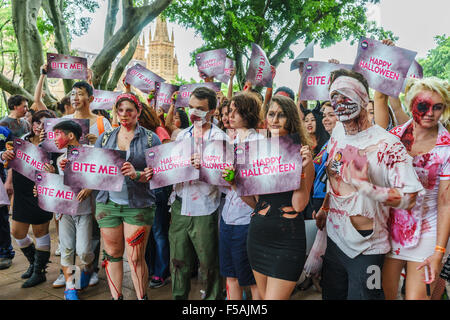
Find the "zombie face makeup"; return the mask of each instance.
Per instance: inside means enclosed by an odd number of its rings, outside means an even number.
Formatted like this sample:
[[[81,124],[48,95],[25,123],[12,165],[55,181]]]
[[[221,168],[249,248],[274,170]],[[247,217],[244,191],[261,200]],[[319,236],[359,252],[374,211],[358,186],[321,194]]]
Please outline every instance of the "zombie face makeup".
[[[203,125],[209,122],[212,114],[209,109],[208,103],[208,99],[199,99],[193,95],[191,95],[189,102],[189,113],[190,119],[192,123],[199,122]]]
[[[54,131],[55,137],[55,143],[58,149],[62,149],[65,148],[70,141],[70,137],[63,131],[57,129],[57,130]]]
[[[288,134],[288,132],[285,127],[287,122],[287,118],[282,109],[277,103],[272,103],[267,113],[266,120],[267,120],[268,128],[273,136],[283,136],[287,134]]]
[[[337,92],[333,92],[331,99],[331,104],[334,110],[335,114],[338,118],[342,122],[354,119],[360,114],[361,110],[361,106],[355,102],[351,100],[351,98]]]
[[[32,123],[32,129],[35,136],[39,136],[41,131],[43,130],[43,126],[44,122],[46,119],[46,117],[43,117],[39,119],[39,120]]]
[[[423,127],[435,127],[445,109],[445,105],[440,95],[435,92],[431,91],[422,91],[416,95],[411,104],[411,109],[413,116],[414,121],[419,125]]]
[[[117,108],[117,113],[118,119],[121,125],[129,131],[130,131],[135,128],[138,121],[138,117],[140,113],[132,102],[126,100],[121,102],[120,103]]]

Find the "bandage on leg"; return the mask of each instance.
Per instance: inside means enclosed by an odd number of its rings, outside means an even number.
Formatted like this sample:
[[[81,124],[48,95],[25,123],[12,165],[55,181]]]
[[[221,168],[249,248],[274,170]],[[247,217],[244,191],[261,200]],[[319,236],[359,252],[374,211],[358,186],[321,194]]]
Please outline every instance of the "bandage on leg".
[[[131,236],[126,239],[127,243],[132,249],[131,256],[131,260],[133,268],[134,273],[136,277],[138,286],[137,291],[138,299],[141,300],[146,296],[145,291],[146,284],[144,284],[145,280],[146,269],[145,267],[142,255],[145,253],[143,249],[145,244],[144,242],[146,229],[143,227],[138,230]],[[137,267],[139,263],[141,270],[141,274],[138,276]],[[136,253],[138,256],[140,261],[133,259],[133,258]]]

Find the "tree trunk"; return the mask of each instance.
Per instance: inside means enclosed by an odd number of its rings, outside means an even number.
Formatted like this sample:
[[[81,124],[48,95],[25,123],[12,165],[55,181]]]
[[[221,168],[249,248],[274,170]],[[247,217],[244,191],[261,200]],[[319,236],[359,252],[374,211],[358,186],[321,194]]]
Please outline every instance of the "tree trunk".
[[[123,23],[121,27],[109,40],[104,46],[92,65],[94,87],[98,86],[104,74],[122,49],[124,49],[128,43],[130,38],[141,32],[144,27],[156,17],[170,4],[171,0],[156,0],[150,5],[137,8],[132,7],[133,1],[122,0],[123,12]]]
[[[139,38],[140,34],[137,34],[131,41],[129,44],[128,50],[127,51],[116,66],[114,72],[109,81],[107,85],[107,90],[112,91],[116,88],[117,84],[120,80],[120,78],[125,68],[131,60],[135,52]]]
[[[244,70],[243,61],[243,55],[239,48],[233,46],[232,49],[235,60],[236,65],[235,66],[236,77],[238,81],[239,88],[241,89],[243,88],[245,84],[245,80],[246,70]]]
[[[64,19],[63,14],[60,9],[63,0],[43,0],[42,5],[43,8],[50,20],[54,28],[55,41],[54,43],[57,50],[57,53],[61,54],[70,55],[70,51],[68,30]],[[71,91],[74,81],[71,79],[63,79],[64,90],[66,94]],[[45,81],[45,88],[47,87],[47,83]]]

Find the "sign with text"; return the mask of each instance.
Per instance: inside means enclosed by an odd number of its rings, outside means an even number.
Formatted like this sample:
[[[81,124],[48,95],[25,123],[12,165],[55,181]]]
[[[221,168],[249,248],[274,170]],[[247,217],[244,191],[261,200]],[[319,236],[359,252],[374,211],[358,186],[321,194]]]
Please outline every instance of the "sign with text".
[[[214,185],[230,186],[222,177],[222,171],[228,166],[233,166],[234,162],[234,145],[229,143],[225,140],[204,140],[202,143],[201,163],[199,180]]]
[[[421,65],[420,65],[415,59],[411,65],[404,83],[402,88],[402,92],[404,92],[406,87],[406,82],[407,84],[408,79],[413,78],[423,79],[423,69]]]
[[[64,174],[64,184],[76,188],[85,188],[97,190],[102,190],[120,192],[123,186],[124,178],[121,171],[126,155],[126,151],[90,147],[79,146],[68,148],[67,156],[68,160]]]
[[[305,48],[291,63],[290,67],[290,71],[292,71],[299,68],[301,63],[303,62],[304,63],[314,56],[314,41],[311,41]]]
[[[207,77],[216,77],[216,76],[224,73],[225,64],[226,60],[226,49],[218,49],[202,52],[196,55],[195,61],[199,71],[204,73]]]
[[[93,110],[97,109],[110,110],[112,109],[114,104],[115,104],[116,98],[123,92],[115,92],[111,91],[99,90],[94,89],[94,99],[90,104],[90,109]]]
[[[43,172],[36,172],[35,180],[38,197],[38,204],[40,208],[46,211],[72,215],[76,215],[78,209],[79,203],[77,199],[77,194],[81,189],[75,190],[64,184],[64,178],[62,175]]]
[[[133,86],[141,91],[148,94],[151,90],[155,89],[155,82],[165,82],[165,79],[164,79],[151,71],[147,69],[143,66],[139,64],[137,64],[132,67],[128,69],[125,78],[125,82]]]
[[[8,167],[11,168],[34,182],[35,176],[35,171],[44,171],[44,164],[50,163],[49,155],[44,149],[37,146],[27,141],[17,138],[13,142],[13,150],[15,154],[15,158],[9,162]]]
[[[89,144],[89,140],[86,137],[87,134],[89,134],[89,119],[79,119],[57,118],[50,118],[44,120],[45,139],[42,141],[41,146],[43,148],[48,152],[63,153],[66,151],[66,148],[62,149],[58,149],[55,143],[55,134],[52,128],[57,124],[64,121],[73,121],[77,123],[81,126],[82,131],[82,135],[79,140],[80,144]]]
[[[328,90],[330,83],[330,75],[332,71],[336,70],[341,68],[351,70],[353,65],[347,64],[337,64],[325,62],[314,61],[310,61],[305,63],[303,72],[301,80],[302,81],[301,100],[329,100],[329,95]]]
[[[167,113],[170,107],[172,102],[171,98],[173,93],[179,90],[180,86],[174,85],[167,83],[163,83],[157,82],[156,85],[155,99],[156,99],[155,105],[155,109],[161,108],[163,109],[165,113]]]
[[[188,107],[191,93],[197,88],[200,87],[206,87],[211,89],[215,91],[216,92],[220,91],[221,86],[221,82],[204,82],[206,83],[202,83],[188,84],[180,86],[178,96],[175,104],[175,108]]]
[[[261,48],[261,47],[254,43],[252,43],[252,52],[246,76],[246,80],[251,82],[253,86],[272,87],[273,79],[273,75],[271,65],[265,53]]]
[[[279,193],[298,189],[300,186],[302,167],[302,161],[300,153],[301,144],[297,135],[289,135],[287,136],[267,138],[238,144],[235,150],[236,156],[236,177],[237,195],[242,196]]]
[[[86,80],[88,75],[87,70],[87,59],[85,58],[53,53],[47,53],[47,77],[50,78],[75,79],[82,79]]]
[[[226,58],[225,66],[224,71],[223,73],[216,76],[216,79],[222,82],[223,83],[228,84],[230,80],[231,76],[231,71],[234,67],[235,69],[235,61],[229,58]]]
[[[361,38],[358,47],[357,55],[353,66],[353,70],[362,74],[367,80],[370,87],[389,96],[397,97],[401,91],[411,65],[417,52],[393,46],[389,46],[375,40],[367,38]]]
[[[184,139],[165,144],[159,145],[145,150],[145,156],[147,165],[153,169],[153,176],[150,182],[150,188],[153,189],[192,180],[197,180],[199,177],[199,170],[195,169],[191,164],[191,157],[193,149],[193,138],[188,139]]]

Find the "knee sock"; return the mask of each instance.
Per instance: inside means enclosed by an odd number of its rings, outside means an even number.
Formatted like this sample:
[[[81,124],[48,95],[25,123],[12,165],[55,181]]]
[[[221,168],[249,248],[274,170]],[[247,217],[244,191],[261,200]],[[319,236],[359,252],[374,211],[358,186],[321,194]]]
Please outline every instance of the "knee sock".
[[[36,249],[42,251],[50,251],[50,246],[51,242],[50,235],[49,233],[39,238],[36,237]]]
[[[27,235],[26,236],[26,237],[22,239],[15,239],[17,243],[20,248],[25,248],[29,246],[33,243],[31,238]]]

